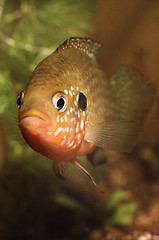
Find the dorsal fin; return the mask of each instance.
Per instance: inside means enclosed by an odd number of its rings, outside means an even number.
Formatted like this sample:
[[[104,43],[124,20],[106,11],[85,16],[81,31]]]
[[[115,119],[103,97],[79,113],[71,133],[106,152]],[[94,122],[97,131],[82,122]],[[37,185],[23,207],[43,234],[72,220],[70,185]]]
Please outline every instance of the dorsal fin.
[[[95,58],[96,57],[98,52],[102,45],[99,43],[89,38],[72,37],[71,38],[67,40],[56,49],[56,51],[59,51],[67,49],[74,48],[78,49],[84,52],[89,56],[93,58]]]

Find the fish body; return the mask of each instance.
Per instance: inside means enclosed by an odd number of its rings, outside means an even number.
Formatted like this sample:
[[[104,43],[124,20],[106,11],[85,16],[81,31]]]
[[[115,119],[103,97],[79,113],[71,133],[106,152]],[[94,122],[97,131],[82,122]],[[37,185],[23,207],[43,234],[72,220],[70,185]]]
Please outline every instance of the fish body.
[[[31,148],[54,161],[54,171],[58,177],[62,177],[66,164],[71,162],[79,168],[91,178],[87,171],[77,162],[77,157],[94,152],[97,146],[110,150],[125,152],[131,151],[141,127],[141,125],[150,106],[153,98],[153,92],[148,83],[143,80],[141,76],[132,69],[123,66],[117,69],[110,80],[107,78],[97,62],[96,57],[101,45],[88,38],[70,38],[57,48],[56,51],[43,60],[34,70],[27,85],[26,91],[21,93],[17,101],[19,108],[19,126],[24,138]]]

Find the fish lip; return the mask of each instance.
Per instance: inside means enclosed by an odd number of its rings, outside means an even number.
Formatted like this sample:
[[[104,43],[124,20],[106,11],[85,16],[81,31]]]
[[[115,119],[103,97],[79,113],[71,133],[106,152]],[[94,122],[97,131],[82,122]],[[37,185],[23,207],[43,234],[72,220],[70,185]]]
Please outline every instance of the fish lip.
[[[19,113],[19,123],[20,123],[25,119],[34,118],[34,119],[36,118],[45,122],[49,122],[48,121],[50,122],[51,120],[48,114],[45,113],[40,110],[34,109],[30,109],[32,110],[23,110],[23,111]]]

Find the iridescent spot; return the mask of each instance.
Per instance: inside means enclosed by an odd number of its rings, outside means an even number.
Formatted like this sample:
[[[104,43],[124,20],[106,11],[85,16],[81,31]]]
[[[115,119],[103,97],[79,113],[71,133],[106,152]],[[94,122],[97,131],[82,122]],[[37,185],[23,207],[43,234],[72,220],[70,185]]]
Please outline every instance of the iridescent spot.
[[[65,122],[67,122],[67,116],[66,115],[64,116]]]
[[[61,145],[64,145],[66,142],[66,136],[64,136],[64,138],[62,142],[61,141]]]
[[[65,94],[68,94],[68,90],[66,88],[64,91]]]
[[[63,132],[63,128],[59,127],[54,133],[54,136],[57,136],[62,130]]]
[[[68,148],[72,146],[74,143],[74,141],[72,141],[68,146]]]
[[[70,128],[70,132],[69,130],[70,134],[73,132],[73,128]]]
[[[70,136],[68,142],[67,140],[67,145],[69,145],[71,140],[71,138]]]
[[[72,113],[74,109],[71,107],[70,108],[70,112]]]
[[[58,114],[57,116],[57,122],[59,122],[59,120],[60,116]]]
[[[81,120],[80,127],[81,130],[83,130],[84,126],[84,122],[85,121]]]
[[[78,143],[79,145],[81,142],[81,140],[79,140]]]
[[[76,118],[74,118],[74,124],[76,124]]]
[[[47,132],[48,135],[52,135],[52,132]]]
[[[77,139],[80,140],[81,136],[81,134],[79,132],[77,135]]]
[[[75,106],[78,106],[76,99],[74,102]]]
[[[78,118],[80,118],[80,112],[78,110]]]
[[[63,122],[63,118],[61,116],[60,121],[62,124]]]
[[[78,133],[79,129],[79,122],[77,122],[76,129],[76,133]]]
[[[73,122],[75,118],[73,116],[70,121]]]
[[[68,132],[69,132],[69,127],[67,127],[63,129],[63,131]]]
[[[73,95],[71,91],[70,89],[69,92],[69,93],[72,98]]]

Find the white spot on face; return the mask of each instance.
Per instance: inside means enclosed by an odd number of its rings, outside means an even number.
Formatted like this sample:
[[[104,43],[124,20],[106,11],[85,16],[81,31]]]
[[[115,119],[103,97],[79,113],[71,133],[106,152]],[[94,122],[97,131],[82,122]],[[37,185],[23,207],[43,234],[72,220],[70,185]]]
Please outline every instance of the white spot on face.
[[[61,145],[64,145],[66,142],[66,136],[64,136],[64,138],[62,142],[61,141]]]
[[[74,90],[73,86],[70,87],[71,91],[73,91]]]
[[[72,146],[74,143],[74,141],[72,141],[68,146],[68,148]]]
[[[81,142],[81,140],[79,140],[78,143],[79,145]]]
[[[67,116],[66,115],[64,116],[65,122],[67,122]]]
[[[70,128],[70,132],[69,130],[70,134],[73,132],[73,128]]]
[[[71,113],[68,111],[67,110],[66,115],[69,115]]]
[[[68,90],[66,88],[64,91],[65,94],[68,94]]]
[[[78,133],[79,127],[79,122],[77,122],[76,129],[76,133]]]
[[[57,115],[57,122],[59,122],[59,117],[61,116]]]
[[[79,132],[77,135],[77,139],[80,140],[81,136],[81,134]]]
[[[84,117],[86,113],[85,112],[84,110],[82,113]]]
[[[67,140],[67,145],[69,145],[71,140],[71,138],[70,136],[68,142]]]
[[[74,117],[72,117],[70,121],[73,122],[74,121]]]
[[[69,93],[72,98],[73,95],[71,91],[70,89],[69,92]]]
[[[74,118],[74,124],[76,124],[76,118]]]
[[[62,124],[63,122],[63,118],[61,116],[60,121]]]
[[[77,145],[76,144],[71,148],[75,149]]]
[[[69,132],[69,127],[67,127],[63,129],[63,131],[68,132]]]
[[[52,132],[47,132],[48,135],[52,135]]]
[[[78,110],[78,118],[80,118],[80,112]]]
[[[62,130],[63,132],[63,128],[59,127],[54,133],[54,136],[57,136]]]
[[[75,108],[70,107],[70,112],[72,113],[74,109]]]
[[[80,127],[81,130],[83,130],[84,126],[84,122],[85,121],[81,120]]]
[[[76,90],[79,91],[79,87],[76,87]]]
[[[76,99],[74,102],[75,106],[78,106]]]

